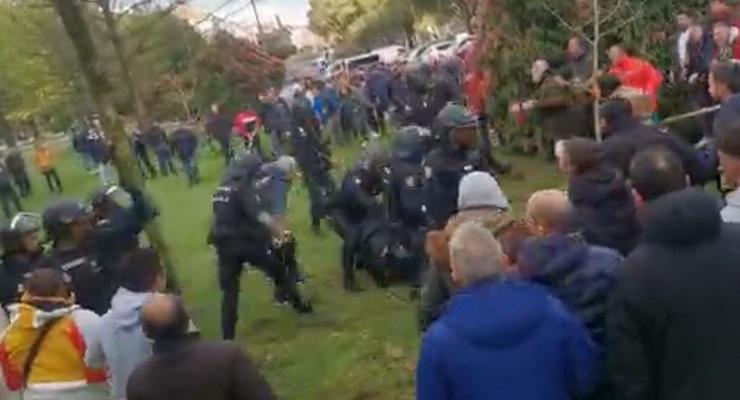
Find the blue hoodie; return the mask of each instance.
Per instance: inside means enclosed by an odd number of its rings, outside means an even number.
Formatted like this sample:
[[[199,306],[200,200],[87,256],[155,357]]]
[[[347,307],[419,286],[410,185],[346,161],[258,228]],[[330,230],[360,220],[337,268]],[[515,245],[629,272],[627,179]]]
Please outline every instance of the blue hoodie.
[[[595,349],[581,323],[571,316],[557,300],[549,296],[546,289],[531,283],[484,281],[458,292],[452,299],[446,312],[428,331],[423,341],[417,372],[418,400],[488,400],[493,398],[527,400],[565,400],[587,392],[593,384],[596,361]]]
[[[103,316],[100,322],[99,336],[93,339],[87,350],[86,361],[89,366],[96,367],[108,365],[112,388],[111,393],[113,399],[124,399],[126,395],[126,386],[129,376],[138,365],[152,354],[152,344],[143,332],[140,314],[142,308],[152,297],[153,293],[136,293],[120,287],[112,299],[112,305],[110,311]]]

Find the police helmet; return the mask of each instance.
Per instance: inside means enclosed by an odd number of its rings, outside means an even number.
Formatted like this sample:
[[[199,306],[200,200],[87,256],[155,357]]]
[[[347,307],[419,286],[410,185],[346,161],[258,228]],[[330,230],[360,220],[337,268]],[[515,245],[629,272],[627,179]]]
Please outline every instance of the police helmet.
[[[257,155],[251,154],[246,154],[234,162],[229,166],[224,174],[223,183],[232,183],[244,180],[253,179],[261,169],[262,161]]]
[[[472,127],[477,127],[477,120],[474,114],[465,107],[459,104],[451,103],[445,106],[439,113],[437,116],[436,123],[439,127],[447,130],[451,130],[459,128]]]
[[[417,126],[411,126],[400,129],[394,141],[392,149],[394,158],[405,162],[418,163],[420,162],[424,155],[425,149],[425,138],[430,135],[428,130]]]
[[[19,213],[11,220],[9,224],[0,231],[0,242],[2,246],[4,254],[7,254],[23,250],[23,240],[24,236],[41,231],[41,216],[33,213]]]
[[[82,202],[64,201],[52,206],[46,209],[42,215],[43,225],[46,232],[53,240],[57,239],[64,235],[68,227],[74,223],[83,221],[89,217],[89,211]]]
[[[108,185],[94,191],[90,198],[90,203],[93,209],[95,210],[111,202],[119,207],[128,208],[132,203],[131,195],[127,191],[116,185]]]

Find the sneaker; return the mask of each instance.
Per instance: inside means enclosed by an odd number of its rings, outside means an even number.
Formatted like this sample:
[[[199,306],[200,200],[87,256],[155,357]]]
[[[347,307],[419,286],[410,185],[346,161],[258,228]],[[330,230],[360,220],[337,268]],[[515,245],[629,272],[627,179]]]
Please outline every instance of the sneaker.
[[[296,304],[295,303],[293,307],[297,314],[309,314],[313,313],[313,308],[312,304],[308,301],[303,301]]]

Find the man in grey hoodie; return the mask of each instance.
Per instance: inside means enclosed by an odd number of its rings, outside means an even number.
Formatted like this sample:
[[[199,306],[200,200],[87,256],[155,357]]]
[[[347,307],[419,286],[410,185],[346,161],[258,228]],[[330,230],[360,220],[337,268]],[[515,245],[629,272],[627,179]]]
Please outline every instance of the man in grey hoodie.
[[[112,307],[101,319],[99,334],[87,348],[86,361],[90,367],[100,367],[107,365],[111,382],[112,399],[125,399],[127,381],[134,368],[152,354],[152,345],[143,332],[142,326],[141,309],[152,297],[154,293],[164,290],[165,284],[162,266],[156,252],[151,249],[140,249],[124,257],[119,267],[119,287],[112,300]]]

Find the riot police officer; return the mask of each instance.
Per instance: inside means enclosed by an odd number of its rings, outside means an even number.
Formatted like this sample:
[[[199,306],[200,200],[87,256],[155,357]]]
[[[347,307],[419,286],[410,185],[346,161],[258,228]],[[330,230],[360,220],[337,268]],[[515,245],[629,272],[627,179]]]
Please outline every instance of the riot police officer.
[[[430,224],[430,228],[437,229],[444,227],[450,217],[456,213],[457,209],[458,190],[459,182],[465,174],[478,170],[483,170],[485,166],[477,150],[478,140],[478,133],[477,120],[465,107],[455,104],[449,104],[440,113],[435,123],[439,130],[439,146],[428,155],[425,164],[424,204]]]
[[[331,153],[329,147],[323,144],[313,128],[304,128],[296,124],[292,130],[289,137],[294,156],[303,176],[304,182],[309,194],[312,230],[319,235],[321,222],[327,216],[326,203],[336,190],[335,184],[331,176]]]
[[[426,139],[431,135],[428,130],[415,126],[411,126],[402,129],[398,134],[393,144],[393,151],[390,166],[390,177],[387,195],[389,217],[392,222],[399,222],[407,231],[416,231],[426,225],[426,215],[422,197],[424,181],[424,172],[423,163],[426,152]]]
[[[109,288],[111,297],[115,290],[114,283],[116,276],[115,272],[121,259],[127,254],[139,248],[139,236],[146,224],[153,220],[157,215],[157,211],[145,198],[140,190],[132,188],[122,189],[116,186],[108,186],[98,190],[91,196],[94,247],[97,257],[97,262],[105,275],[105,280],[113,285]]]
[[[22,293],[22,287],[27,276],[43,255],[43,250],[39,238],[41,227],[41,217],[35,214],[21,213],[15,216],[7,227],[0,231],[0,241],[2,245],[2,267],[0,267],[0,306],[5,306],[18,302]]]
[[[332,200],[330,205],[332,221],[337,232],[343,240],[342,253],[342,262],[344,282],[344,288],[349,291],[356,290],[354,275],[354,257],[357,252],[363,225],[373,219],[385,218],[385,214],[382,204],[377,198],[385,189],[388,172],[387,167],[387,156],[379,146],[371,144],[362,160],[345,174],[339,190]]]
[[[274,281],[276,287],[275,299],[280,302],[289,302],[298,313],[312,313],[312,305],[303,299],[296,285],[295,264],[292,241],[274,222],[264,202],[260,185],[260,175],[261,162],[258,157],[249,154],[236,162],[228,169],[220,186],[213,197],[213,206],[214,218],[209,239],[209,243],[215,246],[218,256],[219,282],[222,293],[222,337],[227,340],[234,339],[236,325],[238,318],[238,303],[241,277],[245,262],[262,270]]]
[[[37,264],[37,268],[48,268],[62,272],[71,279],[71,283],[78,304],[82,307],[102,315],[109,307],[111,283],[106,281],[106,277],[113,274],[104,274],[98,263],[93,238],[93,228],[91,216],[83,204],[77,202],[63,201],[52,206],[45,210],[42,217],[45,230],[52,242],[52,248],[44,258]]]

